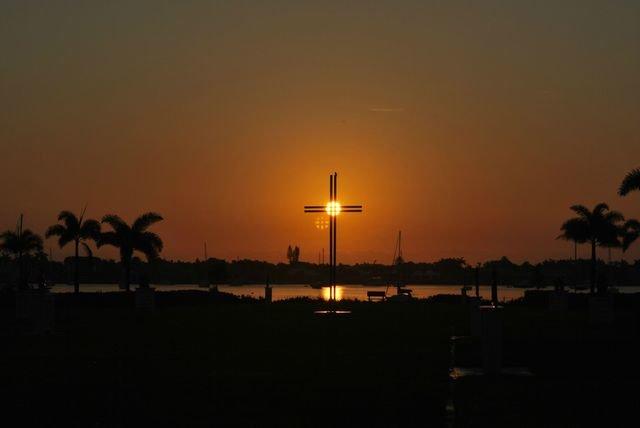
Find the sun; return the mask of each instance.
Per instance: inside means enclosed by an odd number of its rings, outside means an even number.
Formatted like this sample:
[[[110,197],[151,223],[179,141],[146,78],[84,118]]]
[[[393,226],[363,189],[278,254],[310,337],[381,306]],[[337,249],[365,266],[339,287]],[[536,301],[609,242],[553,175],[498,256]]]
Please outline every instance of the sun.
[[[335,201],[332,201],[327,203],[325,210],[329,216],[337,216],[341,211],[341,206],[339,202]]]

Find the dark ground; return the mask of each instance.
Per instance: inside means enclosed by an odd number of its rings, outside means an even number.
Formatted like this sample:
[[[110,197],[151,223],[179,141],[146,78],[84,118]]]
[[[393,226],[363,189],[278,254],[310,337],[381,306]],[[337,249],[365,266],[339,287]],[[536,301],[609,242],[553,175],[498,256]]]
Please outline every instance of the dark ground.
[[[463,378],[451,388],[448,372],[451,360],[449,336],[468,333],[468,311],[457,296],[401,303],[340,302],[354,312],[350,316],[332,317],[314,315],[312,310],[327,307],[322,301],[300,300],[272,303],[228,297],[212,299],[206,292],[159,292],[156,312],[149,314],[136,313],[131,294],[115,293],[56,296],[56,332],[41,336],[17,334],[10,299],[2,300],[1,400],[4,418],[19,416],[17,426],[114,427],[153,426],[447,426],[446,403],[452,393],[455,397],[455,426],[633,426],[638,418],[638,337],[636,333],[639,295],[616,296],[616,326],[600,330],[587,326],[585,296],[572,301],[568,314],[550,314],[540,301],[518,302],[505,307],[505,364],[529,367],[535,376],[527,378]]]

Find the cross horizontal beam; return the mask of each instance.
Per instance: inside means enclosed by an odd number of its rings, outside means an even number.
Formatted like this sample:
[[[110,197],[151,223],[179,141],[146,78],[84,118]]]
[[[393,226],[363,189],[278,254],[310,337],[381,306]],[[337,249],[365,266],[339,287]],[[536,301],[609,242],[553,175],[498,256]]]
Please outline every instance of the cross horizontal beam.
[[[307,213],[324,213],[327,211],[324,209],[305,209],[304,212]],[[361,209],[342,209],[338,212],[342,213],[347,212],[363,212],[363,210]]]
[[[364,207],[361,205],[341,205],[340,208],[343,209],[361,209]],[[303,207],[305,208],[303,209],[326,209],[326,205],[307,205]]]

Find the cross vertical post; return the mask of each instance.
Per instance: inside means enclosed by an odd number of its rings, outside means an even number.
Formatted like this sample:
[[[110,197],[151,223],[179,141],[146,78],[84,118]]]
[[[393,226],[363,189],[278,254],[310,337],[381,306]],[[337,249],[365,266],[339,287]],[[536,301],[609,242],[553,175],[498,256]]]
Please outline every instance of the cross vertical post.
[[[334,293],[333,298],[334,302],[337,296],[336,293],[337,271],[337,218],[337,214],[332,217],[334,223],[333,230],[333,291]],[[333,199],[334,207],[337,202],[337,173],[334,172],[334,178],[333,183],[334,187],[333,192]]]
[[[330,262],[329,271],[330,300],[335,299],[333,294],[335,282],[333,265],[334,257],[334,245],[333,247],[334,239],[334,218],[332,215],[330,218],[330,232],[329,230],[330,238]],[[334,178],[333,173],[330,177],[330,204],[332,204],[334,200]]]

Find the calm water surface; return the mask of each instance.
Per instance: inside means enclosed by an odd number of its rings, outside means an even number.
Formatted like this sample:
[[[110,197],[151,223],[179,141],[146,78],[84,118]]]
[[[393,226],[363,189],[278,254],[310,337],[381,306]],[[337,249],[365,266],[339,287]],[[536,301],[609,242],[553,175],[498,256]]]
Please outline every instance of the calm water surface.
[[[307,285],[288,285],[273,285],[273,300],[282,300],[299,297],[320,298],[329,299],[329,288],[314,289]],[[461,285],[410,285],[406,287],[413,290],[413,297],[424,298],[445,294],[461,294]],[[380,291],[385,291],[386,287],[377,287],[358,285],[338,285],[337,290],[337,299],[367,300],[367,291],[371,290]],[[256,298],[264,297],[264,285],[254,285],[230,286],[220,285],[218,290],[240,296],[247,296]],[[525,289],[499,286],[498,293],[500,301],[510,301],[524,296]],[[120,291],[117,284],[87,284],[81,286],[81,292],[116,292]],[[206,290],[195,285],[184,284],[186,285],[160,285],[154,286],[157,291]],[[51,289],[55,293],[66,293],[73,292],[73,285],[56,285]],[[479,287],[481,296],[485,299],[489,299],[491,294],[490,286],[484,285]],[[631,287],[623,287],[618,290],[623,293],[631,293],[640,292],[640,285]],[[388,296],[396,294],[395,288],[391,287],[386,291]],[[474,294],[476,290],[470,290],[467,294]]]

